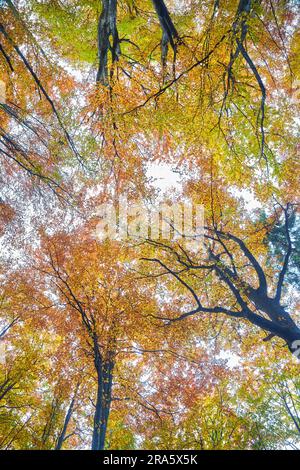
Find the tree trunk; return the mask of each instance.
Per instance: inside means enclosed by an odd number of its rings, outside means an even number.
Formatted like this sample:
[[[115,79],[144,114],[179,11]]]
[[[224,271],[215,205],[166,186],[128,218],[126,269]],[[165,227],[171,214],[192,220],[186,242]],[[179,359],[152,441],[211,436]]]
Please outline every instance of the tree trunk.
[[[100,429],[99,444],[99,448],[102,450],[105,446],[105,442],[108,420],[110,411],[111,403],[112,381],[112,377],[113,365],[112,361],[107,361],[104,366],[103,371],[103,402],[101,420]]]
[[[63,444],[65,440],[67,429],[69,423],[73,412],[75,401],[77,389],[72,399],[67,412],[64,422],[63,428],[57,440],[57,444],[56,445],[55,450],[61,450]]]
[[[291,352],[294,353],[296,349],[300,349],[300,329],[293,320],[289,313],[285,309],[276,299],[268,296],[266,292],[263,292],[259,289],[253,289],[248,287],[245,291],[247,296],[255,305],[257,309],[263,312],[268,316],[272,323],[273,331],[269,330],[269,332],[285,340]],[[258,323],[253,322],[264,329],[264,325],[259,325],[259,320]],[[300,354],[296,357],[300,358]]]
[[[173,50],[176,51],[176,42],[179,38],[178,33],[172,21],[171,17],[167,8],[163,0],[152,0],[155,9],[161,26],[162,31],[161,52],[163,66],[165,66],[167,57],[168,49],[168,44],[170,44]]]
[[[107,359],[103,360],[99,350],[98,344],[95,344],[96,340],[94,340],[95,361],[95,366],[97,374],[97,397],[94,416],[94,424],[92,440],[92,450],[103,450],[105,446],[105,441],[112,396],[112,383],[114,364],[113,357],[113,353],[109,352]]]
[[[98,52],[99,64],[96,81],[106,86],[109,84],[108,75],[108,70],[107,66],[108,58],[108,51],[111,50],[112,56],[112,63],[119,59],[118,58],[120,54],[120,43],[116,24],[117,14],[117,0],[102,0],[102,10],[99,18],[98,27]],[[112,39],[112,43],[110,43],[110,36]]]

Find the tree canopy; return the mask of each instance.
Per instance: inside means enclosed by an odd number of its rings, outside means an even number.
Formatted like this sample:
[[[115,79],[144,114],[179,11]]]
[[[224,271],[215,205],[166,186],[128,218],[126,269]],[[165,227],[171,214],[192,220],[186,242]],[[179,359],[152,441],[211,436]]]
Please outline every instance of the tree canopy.
[[[292,0],[1,0],[0,9],[0,449],[24,449],[298,449],[300,445],[300,399],[299,366],[300,353],[299,136],[300,79],[299,54],[299,3]],[[196,224],[197,206],[203,215],[201,227]]]

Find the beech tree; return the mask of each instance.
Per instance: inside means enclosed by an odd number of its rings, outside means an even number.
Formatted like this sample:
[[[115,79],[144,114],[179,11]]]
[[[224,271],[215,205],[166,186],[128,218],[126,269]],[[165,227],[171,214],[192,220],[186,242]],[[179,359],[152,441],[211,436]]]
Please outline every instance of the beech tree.
[[[171,276],[181,285],[183,290],[189,295],[194,304],[192,309],[171,317],[157,317],[169,323],[186,319],[191,316],[203,314],[209,314],[226,315],[240,321],[246,321],[266,332],[267,336],[262,340],[267,341],[275,337],[283,339],[292,353],[297,352],[300,331],[294,319],[294,315],[288,312],[288,308],[284,303],[284,294],[285,278],[289,269],[289,262],[294,249],[290,231],[290,220],[294,213],[294,205],[288,204],[280,207],[281,214],[276,213],[275,219],[269,221],[268,227],[264,226],[255,228],[252,233],[248,234],[251,244],[255,243],[252,236],[263,231],[268,233],[278,219],[282,216],[285,230],[285,252],[281,267],[276,275],[276,270],[271,270],[272,276],[268,272],[268,256],[261,262],[263,254],[259,252],[259,259],[255,252],[244,239],[228,230],[218,227],[217,223],[210,227],[205,227],[204,240],[205,253],[203,257],[188,252],[180,244],[173,246],[149,240],[150,245],[156,246],[162,250],[166,257],[162,258],[144,258],[144,260],[156,263],[160,268],[160,274]],[[210,296],[206,291],[210,284]]]
[[[2,0],[0,7],[0,427],[1,449],[183,449],[270,449],[299,447],[299,382],[297,378],[300,333],[299,318],[299,79],[299,11],[294,0],[187,0],[181,3],[176,0]],[[144,232],[133,210],[142,202],[144,213],[163,204],[203,205],[204,229],[192,237],[181,227],[169,219],[171,240],[160,229],[158,238]],[[137,223],[136,236],[99,237],[97,230],[101,209],[116,207],[123,196],[128,202],[127,222]],[[120,210],[116,210],[116,227],[121,228]],[[173,181],[162,181],[165,173],[172,175]]]

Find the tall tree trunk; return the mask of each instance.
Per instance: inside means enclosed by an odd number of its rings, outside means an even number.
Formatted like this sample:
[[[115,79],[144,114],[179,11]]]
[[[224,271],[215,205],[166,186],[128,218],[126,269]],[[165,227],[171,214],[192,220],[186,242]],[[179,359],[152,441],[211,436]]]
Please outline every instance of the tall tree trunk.
[[[105,441],[112,396],[112,381],[114,364],[113,357],[113,353],[109,352],[107,359],[103,359],[99,349],[96,337],[94,340],[94,346],[95,360],[94,360],[97,376],[97,398],[95,407],[93,432],[92,441],[92,450],[103,450],[105,446]]]
[[[118,58],[120,54],[120,43],[116,24],[117,16],[117,0],[102,0],[102,10],[99,18],[98,27],[98,53],[99,63],[96,81],[106,86],[109,84],[108,75],[108,69],[107,65],[108,59],[108,51],[111,50],[112,58],[112,63],[119,59]]]
[[[111,357],[104,363],[103,372],[103,401],[101,421],[100,432],[100,449],[104,449],[105,444],[105,440],[109,415],[110,411],[112,395],[112,383],[114,363]]]

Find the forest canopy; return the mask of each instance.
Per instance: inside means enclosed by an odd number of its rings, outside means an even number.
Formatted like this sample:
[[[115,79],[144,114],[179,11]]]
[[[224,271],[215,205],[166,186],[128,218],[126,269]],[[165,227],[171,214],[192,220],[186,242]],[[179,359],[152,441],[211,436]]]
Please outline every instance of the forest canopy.
[[[0,450],[150,449],[249,450],[300,449],[300,325],[299,158],[300,58],[299,1],[291,0],[0,0]]]

